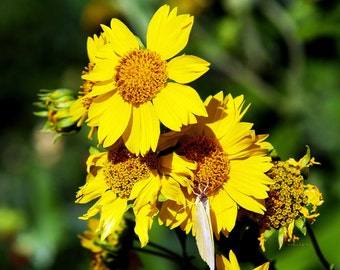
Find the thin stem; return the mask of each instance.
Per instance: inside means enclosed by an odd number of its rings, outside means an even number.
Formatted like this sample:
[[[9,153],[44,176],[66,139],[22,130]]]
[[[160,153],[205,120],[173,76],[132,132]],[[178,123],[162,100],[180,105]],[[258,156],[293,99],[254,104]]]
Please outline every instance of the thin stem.
[[[148,246],[160,250],[160,251],[151,250],[146,248],[133,247],[134,250],[150,254],[159,256],[170,260],[177,263],[177,264],[186,269],[191,270],[197,270],[199,269],[192,265],[190,261],[185,258],[182,258],[181,256],[174,252],[164,247],[149,241]]]
[[[312,229],[309,223],[310,222],[306,222],[306,225],[307,231],[309,235],[313,245],[315,251],[318,257],[325,269],[330,270],[335,270],[334,265],[329,264],[322,253],[320,248],[317,242],[316,238]]]
[[[178,254],[164,247],[152,242],[149,242],[148,245],[155,248],[160,250],[164,252],[165,253],[172,255],[174,257],[181,258]]]
[[[146,253],[159,256],[160,257],[162,257],[170,260],[174,260],[175,258],[173,256],[165,254],[166,253],[161,252],[148,249],[144,248],[137,247],[133,247],[132,249],[138,251],[145,253]]]

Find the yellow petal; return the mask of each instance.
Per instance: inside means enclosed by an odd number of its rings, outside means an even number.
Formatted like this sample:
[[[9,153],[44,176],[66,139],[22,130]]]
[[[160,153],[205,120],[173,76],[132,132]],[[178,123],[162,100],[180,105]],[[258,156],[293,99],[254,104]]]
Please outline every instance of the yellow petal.
[[[169,5],[164,5],[158,9],[152,18],[149,24],[147,32],[147,48],[160,54],[163,60],[166,60],[174,56],[180,52],[187,44],[193,23],[193,17],[187,14],[177,16],[177,7],[170,11]]]
[[[201,76],[209,70],[210,63],[198,57],[191,55],[183,55],[174,58],[168,62],[167,68],[169,76],[169,78],[179,83],[183,83],[184,84],[189,83],[195,80]]]
[[[107,39],[109,43],[111,43],[115,53],[116,53],[120,56],[124,56],[127,52],[131,51],[131,50],[139,48],[138,41],[134,34],[130,31],[126,25],[119,20],[114,18],[111,21],[110,27],[104,26],[106,25],[101,25],[104,32],[104,34]]]
[[[118,64],[118,60],[116,59],[105,59],[105,61],[101,60],[97,62],[97,63],[94,67],[90,72],[83,75],[82,74],[82,79],[96,82],[97,81],[102,81],[111,80],[114,76],[115,72],[115,68]],[[109,45],[105,45],[106,47],[111,45],[107,44]]]
[[[93,206],[88,209],[87,213],[80,217],[78,218],[85,220],[97,214],[101,209],[103,205],[111,203],[116,199],[116,195],[111,191],[108,191],[103,194],[102,195]]]
[[[192,171],[196,169],[197,168],[197,164],[193,161],[191,161],[182,156],[178,155],[175,153],[171,153],[171,154],[163,156],[160,157],[160,163],[162,167],[163,171],[163,173],[170,174],[174,174],[174,178],[176,181],[175,177],[177,176],[184,175],[187,179],[188,177],[187,181],[183,182],[179,181],[179,183],[183,186],[187,186],[187,182],[192,178],[192,180],[194,176]]]
[[[208,115],[204,120],[205,123],[215,123],[221,125],[221,119],[222,119],[226,116],[226,112],[222,102],[223,102],[223,91],[221,91],[214,95],[215,96],[210,96],[205,100],[204,104],[206,108]],[[216,133],[215,129],[214,132]]]
[[[253,198],[239,191],[230,185],[224,185],[224,187],[227,192],[230,196],[237,204],[246,209],[253,212],[261,214],[264,214],[265,208],[261,203]]]
[[[164,224],[170,228],[171,229],[172,229],[180,225],[187,225],[185,226],[181,227],[187,234],[189,233],[192,227],[193,223],[192,215],[191,211],[193,207],[191,207],[195,204],[192,201],[191,205],[187,205],[185,206],[176,204],[176,202],[170,200],[166,200],[162,205],[159,216],[159,222],[160,224]]]
[[[265,171],[261,169],[261,162],[257,163],[258,169],[253,170],[246,165],[250,164],[247,159],[245,160],[230,160],[230,166],[232,169],[229,174],[230,178],[226,184],[231,186],[240,192],[247,195],[252,196],[258,199],[263,199],[268,197],[267,192],[270,188],[265,185],[272,182],[269,177],[265,175]],[[247,170],[244,170],[244,167],[247,167]]]
[[[116,92],[116,89],[115,82],[112,80],[108,81],[98,82],[92,87],[92,91],[88,93],[85,97],[95,97],[101,95],[106,94],[110,92],[112,93]]]
[[[234,228],[236,220],[237,214],[237,204],[228,194],[222,187],[218,194],[214,196],[209,197],[211,208],[211,213],[212,225],[215,236],[219,239],[219,232],[226,229],[230,232]]]
[[[227,269],[227,265],[230,265],[229,261],[222,255],[217,254],[216,257],[216,266],[217,270],[225,270]]]
[[[232,270],[240,270],[240,269],[237,258],[233,251],[231,250],[230,249],[229,256],[230,267],[228,267],[225,269]]]
[[[76,203],[87,203],[92,200],[97,198],[102,195],[106,191],[108,187],[106,183],[104,175],[100,174],[97,174],[96,177],[89,175],[88,176],[86,184],[77,192],[76,197]]]
[[[77,126],[81,126],[87,115],[87,108],[83,105],[86,100],[86,98],[82,97],[83,98],[79,98],[73,102],[71,106],[69,111],[69,115],[73,118],[70,119],[73,121],[78,121],[77,124]]]
[[[167,127],[172,130],[176,131],[180,131],[181,126],[191,124],[197,122],[195,115],[198,116],[206,116],[206,110],[200,97],[194,89],[188,86],[175,83],[168,83],[166,87],[153,99],[153,103],[157,112],[159,118],[162,123]]]
[[[98,139],[100,143],[103,143],[103,146],[106,147],[110,146],[116,142],[126,129],[128,122],[130,118],[131,110],[131,105],[123,100],[119,94],[115,92],[111,97],[107,95],[103,95],[96,98],[92,103],[89,110],[88,115],[88,125],[92,126],[93,124],[98,125]]]
[[[223,255],[216,255],[216,264],[217,270],[240,270],[240,268],[236,257],[234,253],[230,249],[229,256],[229,260],[224,257]]]
[[[161,193],[168,199],[177,202],[178,204],[185,205],[185,198],[183,193],[181,190],[180,186],[177,181],[176,181],[170,177],[163,177],[162,180],[161,188],[162,186]]]
[[[158,208],[153,205],[148,204],[144,206],[136,213],[135,211],[136,220],[135,231],[135,232],[139,238],[139,239],[141,243],[141,247],[143,247],[148,243],[149,239],[149,232],[152,226],[154,216],[158,213]]]
[[[102,35],[99,36],[99,37],[96,35],[95,34],[93,38],[89,37],[88,36],[87,43],[87,50],[88,56],[90,63],[94,63],[97,62],[96,55],[97,50],[103,46],[104,46],[104,40]]]
[[[109,203],[103,205],[101,211],[101,215],[100,219],[99,226],[102,231],[101,239],[102,241],[106,239],[108,235],[112,233],[118,228],[120,223],[122,219],[127,206],[127,202],[126,200],[119,197],[117,197],[113,202]]]
[[[142,104],[138,107],[132,106],[132,111],[131,118],[126,130],[123,135],[123,139],[127,148],[133,153],[137,155],[140,154],[144,156],[149,150],[156,151],[157,145],[159,139],[160,131],[160,124],[154,107],[150,101],[146,103]]]
[[[92,154],[88,157],[88,158],[86,162],[87,169],[87,173],[90,173],[92,168],[93,167],[97,166],[98,167],[102,167],[106,166],[107,161],[107,157],[108,153],[106,152],[96,152]]]
[[[267,262],[253,269],[254,270],[269,270],[270,262]]]
[[[149,178],[141,180],[136,183],[132,189],[129,199],[135,199],[134,204],[133,206],[135,211],[137,211],[143,206],[150,203],[150,204],[154,204],[156,202],[160,188],[160,179],[159,179],[157,171],[156,172],[151,173],[151,175]]]

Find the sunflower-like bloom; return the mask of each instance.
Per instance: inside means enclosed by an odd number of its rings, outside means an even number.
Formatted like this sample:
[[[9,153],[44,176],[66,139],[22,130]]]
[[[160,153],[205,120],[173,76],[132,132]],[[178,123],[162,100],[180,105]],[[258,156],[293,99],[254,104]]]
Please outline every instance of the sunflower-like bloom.
[[[241,270],[236,255],[232,252],[234,251],[230,250],[229,255],[229,260],[227,259],[222,255],[216,255],[216,264],[217,270]],[[254,270],[268,270],[271,263],[267,262],[253,269]]]
[[[149,150],[156,151],[160,133],[160,122],[166,127],[172,130],[179,131],[182,126],[196,122],[196,116],[206,116],[206,110],[197,92],[185,84],[193,81],[208,71],[209,63],[198,57],[190,55],[175,56],[186,46],[193,23],[193,17],[186,14],[177,16],[177,7],[170,11],[169,5],[164,5],[156,11],[149,24],[146,37],[146,49],[139,40],[119,19],[112,19],[110,27],[102,25],[103,33],[106,43],[96,50],[97,61],[92,70],[82,76],[85,80],[94,82],[91,92],[84,96],[84,98],[93,98],[88,110],[88,119],[87,124],[92,127],[98,127],[98,137],[99,143],[106,147],[113,145],[118,139],[122,138],[126,146],[132,153],[145,155]]]
[[[269,196],[265,202],[267,210],[264,216],[260,216],[257,221],[259,222],[261,234],[259,238],[261,249],[265,251],[265,241],[278,229],[278,236],[279,248],[287,242],[294,242],[300,238],[294,234],[294,227],[298,228],[305,236],[306,230],[305,224],[308,219],[312,223],[319,214],[316,208],[323,203],[322,194],[316,186],[304,183],[305,178],[307,178],[309,167],[315,164],[320,164],[310,157],[310,150],[308,146],[306,155],[297,162],[292,158],[286,161],[275,161],[272,169],[267,174],[276,182],[270,187]]]
[[[132,208],[135,216],[135,232],[139,238],[142,247],[148,243],[149,237],[148,233],[151,228],[153,221],[153,217],[158,214],[158,208],[157,203],[163,181],[165,187],[181,181],[181,178],[189,176],[192,174],[191,170],[195,168],[194,162],[187,168],[181,166],[181,158],[178,157],[176,162],[171,165],[176,165],[179,169],[173,168],[171,173],[166,176],[158,173],[162,171],[161,163],[165,162],[165,167],[169,162],[166,156],[158,157],[155,152],[150,152],[143,157],[131,153],[120,140],[107,152],[97,152],[89,156],[87,163],[88,176],[85,185],[81,187],[77,194],[77,203],[86,203],[94,199],[100,198],[96,202],[80,219],[88,219],[100,212],[100,217],[98,228],[101,232],[101,239],[103,240],[116,230],[119,224],[127,210]],[[178,197],[178,201],[185,201],[183,195]],[[166,189],[171,193],[170,188]]]
[[[233,98],[230,94],[224,98],[222,91],[214,96],[211,96],[204,102],[209,116],[198,118],[198,123],[187,127],[181,132],[169,132],[161,136],[160,144],[164,147],[174,145],[178,146],[178,154],[190,161],[196,163],[197,167],[194,171],[194,177],[181,182],[177,194],[184,194],[187,202],[183,205],[170,199],[163,203],[160,213],[160,222],[172,228],[179,226],[188,233],[192,227],[196,210],[196,201],[198,194],[204,193],[209,201],[211,222],[214,235],[218,240],[220,231],[226,235],[234,228],[239,206],[262,215],[265,211],[264,200],[267,196],[268,186],[272,181],[265,173],[272,167],[271,160],[267,153],[271,145],[265,141],[268,135],[255,135],[251,123],[241,122],[242,118],[249,106],[245,110],[241,110],[244,103],[243,95]]]

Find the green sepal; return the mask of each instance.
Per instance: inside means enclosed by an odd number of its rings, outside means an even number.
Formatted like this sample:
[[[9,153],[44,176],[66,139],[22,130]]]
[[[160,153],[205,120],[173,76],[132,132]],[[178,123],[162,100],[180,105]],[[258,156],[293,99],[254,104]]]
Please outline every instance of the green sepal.
[[[92,146],[89,148],[89,151],[90,155],[96,154],[101,152],[100,151],[100,150]]]
[[[160,202],[164,202],[168,200],[169,199],[162,194],[159,194],[158,197],[158,201]]]
[[[307,150],[305,155],[299,160],[299,163],[305,166],[307,166],[308,165],[311,158],[311,153],[310,149],[308,145],[306,145]]]
[[[281,249],[285,241],[285,233],[286,235],[284,227],[281,227],[278,231],[278,237],[279,249]]]
[[[307,234],[307,230],[306,225],[305,226],[306,221],[305,217],[301,217],[303,216],[300,217],[295,220],[295,226],[300,230],[303,235],[306,235]]]
[[[281,159],[278,153],[274,147],[273,150],[272,148],[269,152],[269,156],[273,159],[271,160],[276,161],[282,160]]]
[[[268,239],[277,231],[273,228],[269,228],[271,229],[267,229],[264,233],[264,238],[267,239]]]
[[[33,112],[33,114],[36,116],[43,117],[47,117],[48,115],[48,111],[41,111],[37,112]]]
[[[139,37],[138,36],[134,36],[136,37],[138,42],[138,46],[142,49],[146,49],[145,45],[143,43]]]

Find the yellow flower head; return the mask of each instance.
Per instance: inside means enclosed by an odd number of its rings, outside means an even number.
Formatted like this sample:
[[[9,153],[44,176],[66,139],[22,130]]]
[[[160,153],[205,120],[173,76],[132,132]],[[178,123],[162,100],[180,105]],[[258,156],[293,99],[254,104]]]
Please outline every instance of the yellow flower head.
[[[267,174],[276,182],[270,187],[269,196],[265,202],[267,210],[264,216],[259,217],[259,221],[261,233],[260,239],[260,244],[263,250],[265,250],[264,242],[272,235],[275,230],[279,231],[278,239],[280,249],[285,242],[294,242],[299,239],[293,232],[295,226],[304,234],[306,234],[306,229],[305,225],[306,219],[313,222],[318,215],[317,209],[323,202],[322,195],[316,186],[309,184],[306,185],[304,182],[308,168],[313,165],[320,164],[310,157],[310,149],[307,147],[307,154],[297,162],[292,158],[287,161],[276,161],[271,169]]]
[[[94,82],[92,89],[85,97],[93,99],[89,107],[87,124],[92,127],[98,127],[98,140],[105,148],[112,145],[121,137],[126,146],[132,153],[145,155],[149,150],[156,151],[160,133],[160,122],[169,129],[179,131],[182,125],[196,123],[196,116],[206,116],[206,111],[200,97],[194,89],[184,84],[191,82],[207,72],[209,63],[198,57],[190,55],[175,56],[186,46],[193,23],[193,17],[186,14],[177,16],[177,7],[170,11],[169,5],[163,5],[153,16],[149,24],[146,37],[146,49],[139,40],[119,19],[112,19],[110,27],[102,25],[103,33],[106,43],[96,50],[96,62],[92,69],[81,77],[85,80]]]
[[[176,180],[178,181],[191,171],[187,168],[181,168],[181,159],[177,157],[176,168],[172,169],[168,176],[164,176],[158,172],[163,171],[161,163],[164,163],[166,167],[169,159],[167,156],[159,157],[154,152],[150,152],[143,157],[137,156],[129,151],[120,141],[112,147],[108,152],[101,152],[90,155],[87,162],[88,174],[86,183],[77,193],[77,203],[87,203],[92,200],[99,198],[97,201],[81,218],[86,220],[100,212],[100,220],[97,228],[101,230],[101,239],[103,240],[109,235],[116,230],[124,214],[128,209],[132,208],[134,213],[136,222],[135,231],[139,238],[142,246],[146,245],[149,239],[148,233],[151,228],[153,221],[153,217],[158,214],[157,202],[162,183],[166,187]],[[180,201],[184,201],[184,196],[177,196]]]
[[[194,176],[183,183],[177,193],[185,195],[186,203],[182,205],[172,200],[168,200],[163,203],[160,214],[160,221],[171,228],[179,226],[188,233],[191,230],[196,209],[195,202],[198,194],[205,193],[209,201],[212,229],[218,240],[220,231],[227,235],[233,228],[237,217],[238,207],[242,207],[251,211],[263,214],[265,209],[263,201],[267,196],[268,185],[273,182],[265,173],[272,167],[271,160],[267,154],[270,144],[265,142],[267,135],[260,135],[256,136],[251,123],[242,122],[240,121],[246,111],[242,109],[244,103],[243,96],[234,98],[230,95],[223,97],[223,93],[221,92],[213,97],[209,97],[205,103],[208,114],[208,118],[200,117],[197,124],[189,126],[181,133],[171,132],[161,137],[160,145],[164,146],[179,145],[179,154],[189,161],[196,163],[197,167],[193,172]]]
[[[98,227],[102,232],[101,239],[103,240],[116,229],[124,214],[130,206],[128,204],[130,200],[134,200],[132,207],[136,216],[136,220],[141,220],[137,222],[135,230],[140,239],[143,246],[148,242],[148,232],[151,227],[153,218],[158,212],[156,205],[157,198],[160,187],[160,177],[158,173],[158,160],[155,154],[151,152],[144,157],[137,156],[128,151],[121,143],[108,152],[96,153],[90,156],[87,162],[88,170],[88,175],[86,183],[77,193],[77,203],[86,203],[99,197],[97,201],[82,218],[87,219],[95,215],[100,211],[100,221]]]

